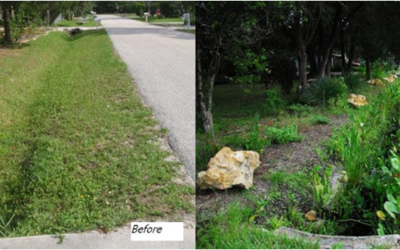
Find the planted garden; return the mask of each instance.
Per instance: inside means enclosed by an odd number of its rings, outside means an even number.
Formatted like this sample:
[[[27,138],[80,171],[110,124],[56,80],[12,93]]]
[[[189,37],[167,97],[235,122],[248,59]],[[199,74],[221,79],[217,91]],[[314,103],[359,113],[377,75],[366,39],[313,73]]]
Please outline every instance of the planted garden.
[[[388,37],[385,46],[371,38],[370,43],[356,39],[351,32],[355,31],[358,36],[369,36],[363,23],[372,10],[386,10],[398,8],[398,4],[357,3],[341,6],[337,3],[274,3],[198,3],[197,21],[207,23],[208,19],[202,19],[202,13],[215,13],[213,27],[196,30],[209,39],[198,39],[200,57],[198,71],[198,118],[196,156],[196,167],[198,172],[207,171],[209,161],[224,147],[229,147],[238,154],[241,150],[258,152],[260,163],[254,171],[251,187],[247,189],[238,184],[223,190],[216,187],[208,189],[197,188],[196,205],[197,213],[197,246],[204,248],[309,248],[327,247],[307,238],[296,239],[283,234],[274,233],[276,229],[286,227],[320,235],[363,236],[398,234],[400,213],[399,176],[400,172],[399,149],[400,88],[397,51],[390,45],[392,37]],[[320,47],[306,45],[308,58],[304,66],[307,74],[304,81],[302,74],[301,49],[296,34],[308,35],[313,28],[320,32],[333,35],[334,40],[327,54],[331,59],[341,53],[342,58],[330,60],[323,69],[317,70],[324,61],[320,51],[331,42],[318,35],[310,37],[310,43]],[[376,35],[393,31],[390,25],[384,27],[389,18],[374,14],[382,20],[373,22],[368,32],[374,31]],[[336,21],[335,14],[348,19],[348,23],[340,27],[338,31],[327,20]],[[260,32],[269,30],[269,37],[261,37],[256,41],[246,40],[256,29]],[[366,248],[389,248],[397,246],[389,242],[366,244]],[[265,15],[274,20],[269,25],[261,21]],[[343,248],[344,244],[339,242],[328,246],[332,248]],[[326,20],[320,20],[318,13],[325,13]],[[221,29],[227,25],[232,25],[232,30]],[[224,41],[218,45],[214,42],[219,38]],[[232,24],[236,17],[240,23]],[[212,53],[205,48],[213,48]]]

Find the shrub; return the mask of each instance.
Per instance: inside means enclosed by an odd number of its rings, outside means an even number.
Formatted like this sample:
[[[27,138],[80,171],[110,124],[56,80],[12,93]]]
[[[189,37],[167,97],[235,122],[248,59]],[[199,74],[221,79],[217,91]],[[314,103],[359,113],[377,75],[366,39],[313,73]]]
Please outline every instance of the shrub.
[[[270,143],[262,133],[262,127],[259,123],[259,114],[257,113],[254,118],[253,122],[252,123],[251,130],[246,139],[244,145],[247,150],[253,150],[262,153],[263,149],[267,146],[271,144]]]
[[[244,145],[247,150],[253,150],[262,153],[264,148],[272,144],[272,143],[279,144],[283,144],[296,141],[301,141],[304,137],[304,135],[299,135],[297,126],[295,124],[285,127],[281,128],[262,126],[259,123],[259,114],[256,114],[252,124],[251,130],[246,139]]]
[[[328,100],[332,98],[336,101],[344,92],[345,94],[346,89],[345,85],[335,82],[327,77],[319,79],[313,84],[310,87],[306,88],[300,98],[301,100],[310,105],[322,105],[326,106]]]
[[[348,89],[351,93],[355,93],[356,94],[361,90],[362,90],[364,86],[365,86],[363,82],[358,75],[351,74],[344,77],[344,82],[346,85]]]
[[[301,141],[304,137],[304,135],[299,135],[297,125],[293,124],[292,125],[285,127],[282,128],[270,127],[265,128],[265,132],[268,137],[268,139],[271,143],[282,144],[288,143],[290,142]]]
[[[312,117],[311,118],[311,123],[314,124],[329,124],[329,118],[325,116],[322,116],[316,115]]]
[[[271,90],[266,90],[266,101],[263,106],[264,115],[265,114],[270,115],[274,115],[278,114],[284,107],[285,105],[285,103],[279,90],[275,89],[269,89]]]
[[[289,94],[293,88],[293,80],[296,79],[296,75],[297,69],[294,63],[293,56],[290,54],[280,51],[281,52],[270,55],[269,60],[269,67],[271,70],[271,74],[277,81],[285,94]]]
[[[295,116],[301,116],[310,112],[311,112],[312,108],[311,107],[307,105],[297,104],[292,104],[288,109],[294,113],[297,115]]]

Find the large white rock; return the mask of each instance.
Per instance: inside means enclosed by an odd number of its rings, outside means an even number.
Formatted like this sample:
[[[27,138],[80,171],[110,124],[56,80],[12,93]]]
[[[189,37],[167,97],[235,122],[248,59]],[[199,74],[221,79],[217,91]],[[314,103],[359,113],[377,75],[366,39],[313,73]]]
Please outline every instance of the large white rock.
[[[198,172],[197,185],[200,189],[216,188],[222,190],[230,188],[233,186],[239,186],[248,189],[253,185],[253,171],[260,166],[259,153],[252,151],[233,151],[227,147],[223,147],[209,162],[207,171]]]

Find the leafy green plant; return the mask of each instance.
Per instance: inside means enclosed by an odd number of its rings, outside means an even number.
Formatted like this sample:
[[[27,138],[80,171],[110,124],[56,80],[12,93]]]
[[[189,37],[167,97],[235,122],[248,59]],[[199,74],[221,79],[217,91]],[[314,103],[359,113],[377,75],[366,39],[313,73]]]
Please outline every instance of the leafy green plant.
[[[345,245],[341,242],[339,242],[331,246],[332,249],[343,249],[343,245]]]
[[[273,217],[267,220],[267,224],[270,225],[271,229],[274,230],[275,230],[285,225],[285,221],[283,216],[279,217],[276,215],[273,216]]]
[[[332,192],[330,187],[329,178],[331,173],[329,170],[324,172],[322,178],[319,174],[321,167],[319,166],[315,166],[317,167],[314,167],[311,175],[312,181],[312,191],[314,198],[318,205],[320,209],[325,208],[329,203],[332,197]]]
[[[320,105],[327,106],[328,100],[332,98],[336,100],[346,91],[346,87],[342,84],[338,84],[328,77],[319,79],[313,84],[310,87],[306,88],[300,98],[301,100],[310,105]]]
[[[315,125],[316,124],[329,124],[329,118],[325,116],[315,115],[316,116],[312,116],[310,120],[311,120],[311,123]]]
[[[280,144],[284,144],[289,142],[293,142],[300,141],[304,139],[304,135],[299,135],[297,125],[293,124],[286,127],[281,128],[271,127],[267,127],[265,128],[265,132],[268,137],[268,140],[272,143]]]
[[[288,109],[296,115],[296,117],[304,116],[305,115],[311,112],[312,108],[310,106],[306,105],[304,105],[296,103],[289,106]]]
[[[359,92],[359,91],[363,90],[363,89],[365,85],[364,81],[357,75],[351,74],[348,75],[344,77],[344,82],[346,85],[350,93],[358,94]]]
[[[285,104],[285,103],[279,90],[275,89],[270,89],[265,91],[266,97],[265,103],[263,105],[263,113],[270,115],[275,115],[279,113],[284,108]]]
[[[259,123],[259,114],[257,113],[254,118],[251,126],[251,130],[247,137],[245,141],[245,148],[248,150],[253,150],[262,153],[263,149],[267,146],[271,144],[270,143],[269,139],[268,141],[264,133],[265,127],[263,129],[262,127]]]

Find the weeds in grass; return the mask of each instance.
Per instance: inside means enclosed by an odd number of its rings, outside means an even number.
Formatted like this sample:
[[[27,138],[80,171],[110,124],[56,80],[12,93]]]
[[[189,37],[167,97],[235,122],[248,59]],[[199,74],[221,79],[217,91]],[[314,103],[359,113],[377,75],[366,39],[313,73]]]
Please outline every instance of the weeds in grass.
[[[157,122],[152,119],[152,112],[143,105],[140,97],[136,94],[126,67],[114,53],[112,44],[104,30],[86,31],[72,38],[61,32],[52,32],[48,36],[39,38],[20,50],[18,56],[10,56],[0,62],[0,101],[2,109],[0,116],[0,189],[0,216],[2,220],[2,236],[21,236],[101,229],[107,231],[131,220],[145,217],[170,215],[178,211],[194,211],[189,197],[194,194],[194,188],[176,184],[171,180],[177,177],[178,163],[164,161],[170,154],[162,150],[156,142],[166,134],[156,129]]]

